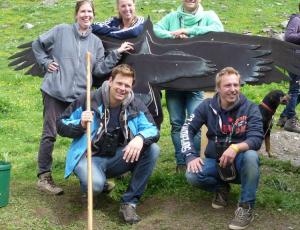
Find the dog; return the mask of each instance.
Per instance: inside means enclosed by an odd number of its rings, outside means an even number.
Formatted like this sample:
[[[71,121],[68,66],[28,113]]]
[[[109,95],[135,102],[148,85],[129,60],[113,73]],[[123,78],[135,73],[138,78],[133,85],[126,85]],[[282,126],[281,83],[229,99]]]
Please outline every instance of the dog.
[[[289,101],[290,100],[290,96],[282,91],[280,90],[272,90],[265,96],[259,106],[263,121],[263,125],[264,137],[266,152],[267,152],[269,157],[272,157],[271,150],[270,137],[271,131],[273,124],[273,117],[277,109],[280,104],[286,105]]]

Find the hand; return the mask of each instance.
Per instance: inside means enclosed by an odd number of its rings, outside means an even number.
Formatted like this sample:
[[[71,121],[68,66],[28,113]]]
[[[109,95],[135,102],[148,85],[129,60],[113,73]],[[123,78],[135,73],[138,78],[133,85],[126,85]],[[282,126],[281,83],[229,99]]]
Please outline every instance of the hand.
[[[236,153],[232,148],[228,147],[222,155],[220,159],[220,164],[219,162],[220,167],[224,168],[229,165],[233,163],[236,156]]]
[[[47,71],[52,73],[53,72],[58,71],[59,70],[59,66],[58,63],[57,63],[53,61],[53,62],[48,65]]]
[[[188,38],[188,34],[186,30],[187,29],[178,29],[178,30],[170,32],[171,36],[172,35],[176,38]]]
[[[202,172],[202,167],[204,164],[204,163],[200,157],[198,157],[188,163],[187,166],[187,171],[190,172],[195,173]]]
[[[185,39],[189,37],[188,36],[184,34],[183,34],[179,35],[180,40],[181,39]]]
[[[121,53],[119,54],[126,52],[131,51],[129,50],[134,50],[133,45],[134,44],[129,42],[125,42],[121,44],[121,46],[117,49],[118,53]]]
[[[81,115],[81,125],[83,128],[87,128],[87,124],[88,122],[92,122],[93,121],[93,117],[94,113],[93,111],[84,111]]]
[[[131,140],[123,150],[124,155],[123,156],[123,161],[124,159],[127,163],[129,162],[133,163],[134,161],[138,161],[140,154],[141,151],[143,147],[143,138],[139,136],[136,136],[135,138]]]

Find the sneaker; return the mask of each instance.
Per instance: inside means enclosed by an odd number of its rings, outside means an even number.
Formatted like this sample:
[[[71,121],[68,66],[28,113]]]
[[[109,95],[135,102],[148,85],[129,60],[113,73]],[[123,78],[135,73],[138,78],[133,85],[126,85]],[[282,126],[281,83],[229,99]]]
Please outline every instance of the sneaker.
[[[45,172],[47,173],[40,174],[39,177],[37,184],[37,188],[41,191],[42,191],[51,195],[62,195],[63,193],[63,189],[55,185],[55,184],[51,175],[51,172]]]
[[[282,116],[284,117],[280,117],[276,125],[280,127],[284,127],[285,124],[287,120],[288,120],[286,116]]]
[[[136,213],[136,209],[133,205],[129,204],[122,204],[120,207],[119,211],[120,217],[124,219],[126,223],[133,224],[138,223],[141,219]]]
[[[236,210],[235,212],[235,216],[234,218],[229,225],[229,229],[236,230],[241,230],[247,228],[249,225],[253,220],[254,219],[253,210],[250,206],[249,204],[240,204]]]
[[[228,198],[230,190],[230,186],[231,185],[227,184],[222,187],[216,192],[212,201],[212,208],[217,209],[221,209],[227,206],[228,202]]]
[[[300,133],[300,128],[297,117],[295,117],[295,116],[287,120],[284,126],[284,129],[287,131],[291,132]]]
[[[115,183],[112,181],[106,181],[104,185],[104,187],[102,193],[109,194],[115,187]]]
[[[185,173],[187,168],[186,165],[177,165],[176,168],[176,173]]]

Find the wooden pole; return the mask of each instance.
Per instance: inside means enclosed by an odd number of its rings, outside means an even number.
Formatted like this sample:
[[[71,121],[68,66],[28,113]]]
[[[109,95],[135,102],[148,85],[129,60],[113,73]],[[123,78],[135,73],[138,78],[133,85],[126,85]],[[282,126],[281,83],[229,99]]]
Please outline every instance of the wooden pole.
[[[86,129],[87,136],[87,157],[88,165],[87,163],[88,173],[88,230],[92,230],[93,228],[93,199],[92,178],[92,169],[91,164],[92,166],[91,141],[91,122],[87,122],[87,131]],[[87,52],[86,56],[87,68],[87,76],[86,91],[86,109],[87,111],[91,111],[91,100],[90,96],[91,92],[91,65],[90,67],[91,59],[91,53]]]

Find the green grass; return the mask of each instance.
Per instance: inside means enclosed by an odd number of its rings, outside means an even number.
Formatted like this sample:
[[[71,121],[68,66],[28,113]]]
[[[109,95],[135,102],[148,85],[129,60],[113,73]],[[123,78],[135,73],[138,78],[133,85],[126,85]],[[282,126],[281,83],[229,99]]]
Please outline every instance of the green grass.
[[[5,229],[84,229],[85,221],[77,217],[80,212],[78,201],[70,200],[70,196],[66,198],[58,197],[50,197],[39,193],[35,190],[36,174],[36,161],[42,125],[42,102],[40,90],[41,79],[23,75],[23,72],[16,72],[7,67],[8,63],[7,58],[17,51],[18,45],[32,40],[55,25],[63,22],[70,23],[74,21],[73,12],[73,1],[69,0],[59,1],[55,6],[47,7],[43,6],[40,0],[10,0],[0,3],[0,39],[1,43],[0,58],[0,158],[5,156],[12,163],[11,192],[10,205],[0,209],[0,223],[5,223]],[[281,30],[278,24],[287,19],[288,15],[296,10],[297,1],[291,0],[282,1],[263,0],[230,0],[218,1],[203,1],[204,7],[214,9],[219,15],[224,24],[227,31],[238,32],[251,31],[255,34],[263,34],[262,29],[271,25],[275,30]],[[257,197],[257,206],[268,211],[279,208],[291,214],[300,212],[300,190],[299,169],[293,167],[287,162],[262,158],[262,168],[263,172]],[[167,111],[163,100],[165,119],[162,127],[160,143],[161,155],[154,173],[150,180],[147,190],[144,196],[143,201],[153,197],[165,199],[172,197],[193,202],[199,199],[210,199],[210,194],[196,190],[187,184],[183,176],[174,174],[175,162],[173,155],[173,149],[169,133],[170,129]],[[55,146],[53,171],[57,182],[62,185],[68,194],[78,198],[79,190],[78,181],[73,177],[66,181],[63,179],[65,156],[70,140],[59,137]],[[101,223],[104,228],[115,229],[129,229],[129,227],[118,222],[116,214],[120,195],[126,187],[127,180],[118,182],[117,188],[110,196],[108,203],[112,203],[111,207],[104,207],[104,211],[98,210],[95,214],[96,218],[104,220]],[[180,1],[137,1],[137,11],[144,16],[150,15],[154,23],[171,10],[175,10]],[[275,87],[287,91],[288,87],[287,83],[257,86],[245,86],[242,90],[251,100],[258,103],[267,92]],[[114,1],[95,0],[97,20],[103,20],[115,12]],[[234,186],[231,202],[235,202],[239,194],[239,186]],[[31,23],[36,26],[29,31],[21,27],[27,22]],[[74,217],[66,218],[66,214],[61,213],[66,219],[56,217],[63,211]],[[282,105],[276,115],[282,111]],[[164,12],[156,11],[163,8]]]

